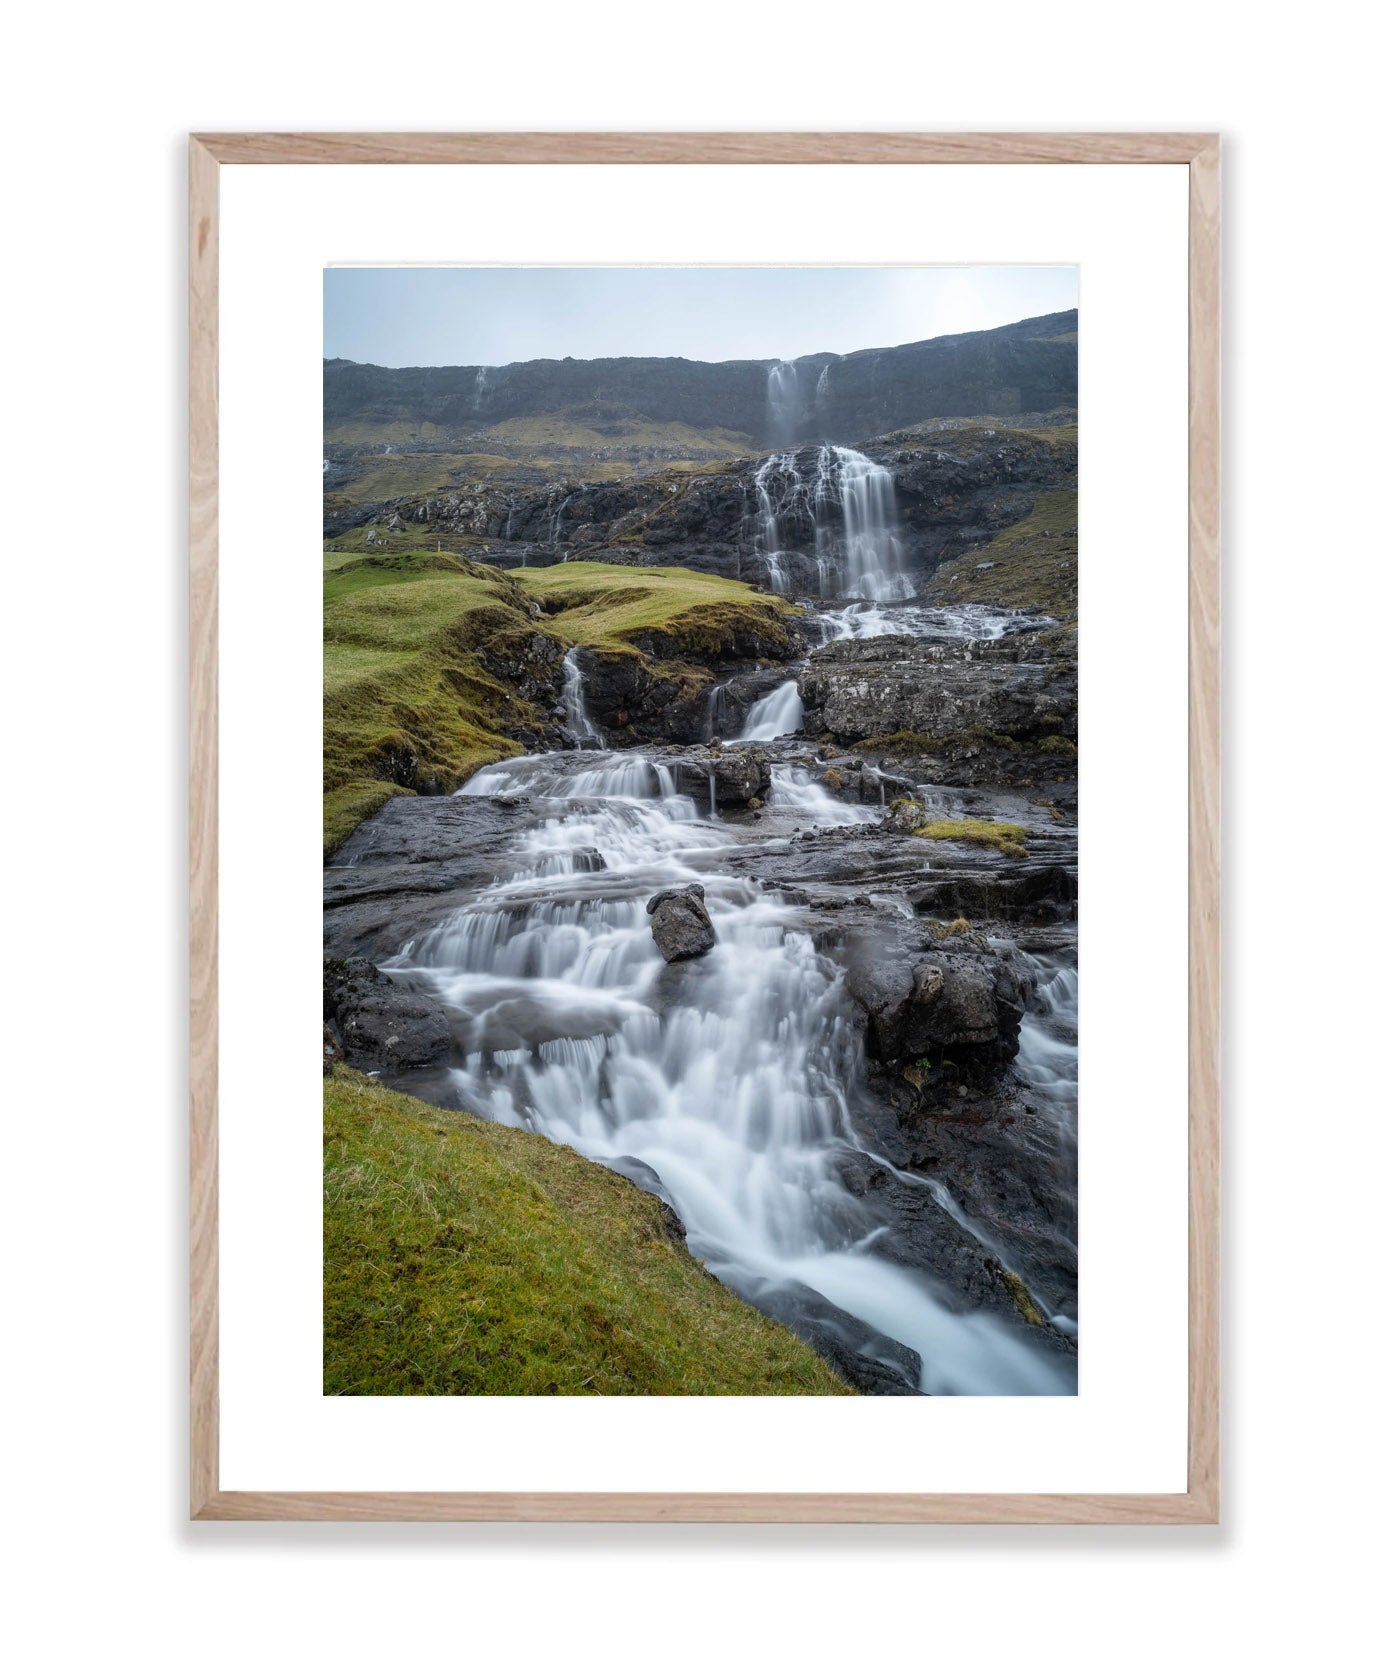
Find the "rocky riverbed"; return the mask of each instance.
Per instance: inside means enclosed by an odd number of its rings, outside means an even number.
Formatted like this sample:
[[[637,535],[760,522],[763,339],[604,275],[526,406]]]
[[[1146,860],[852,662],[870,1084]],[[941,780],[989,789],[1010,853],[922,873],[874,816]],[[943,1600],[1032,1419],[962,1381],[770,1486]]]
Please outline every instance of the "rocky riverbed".
[[[1072,635],[1040,613],[860,599],[812,608],[795,659],[739,664],[671,722],[670,740],[638,741],[624,707],[580,665],[560,677],[567,738],[596,744],[504,761],[475,775],[457,797],[393,799],[334,854],[326,876],[327,1051],[433,1102],[544,1132],[645,1185],[675,1210],[693,1251],[735,1291],[795,1329],[856,1387],[871,1393],[1058,1393],[1076,1384],[1076,803]]]

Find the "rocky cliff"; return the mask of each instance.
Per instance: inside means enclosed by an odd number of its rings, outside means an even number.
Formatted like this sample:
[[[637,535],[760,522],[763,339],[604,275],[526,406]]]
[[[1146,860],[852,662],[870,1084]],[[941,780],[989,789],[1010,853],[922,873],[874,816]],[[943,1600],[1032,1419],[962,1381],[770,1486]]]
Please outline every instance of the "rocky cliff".
[[[335,359],[324,367],[324,424],[329,436],[341,429],[425,428],[438,437],[469,437],[521,416],[566,416],[605,438],[635,431],[638,420],[741,434],[761,449],[824,439],[848,444],[931,418],[1022,414],[1075,408],[1077,401],[1077,311],[1066,311],[980,332],[950,335],[915,343],[842,355],[817,353],[791,361],[694,362],[676,357],[539,360],[494,367],[387,368]]]

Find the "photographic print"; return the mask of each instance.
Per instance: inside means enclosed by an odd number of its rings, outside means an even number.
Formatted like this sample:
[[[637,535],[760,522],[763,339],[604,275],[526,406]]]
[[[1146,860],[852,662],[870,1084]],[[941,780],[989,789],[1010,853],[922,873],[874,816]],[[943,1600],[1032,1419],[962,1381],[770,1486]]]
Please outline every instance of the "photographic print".
[[[327,268],[324,297],[324,1392],[329,1395],[1070,1395],[1077,1392],[1077,270],[975,266],[928,268]]]

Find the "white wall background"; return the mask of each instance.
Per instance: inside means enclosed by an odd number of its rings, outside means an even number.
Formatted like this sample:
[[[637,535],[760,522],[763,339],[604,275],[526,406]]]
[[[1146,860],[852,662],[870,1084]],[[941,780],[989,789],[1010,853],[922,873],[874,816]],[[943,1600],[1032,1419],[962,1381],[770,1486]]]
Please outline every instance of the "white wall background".
[[[730,3],[677,12],[648,3],[477,9],[468,4],[163,6],[32,8],[11,31],[6,160],[14,174],[4,355],[7,838],[21,853],[5,873],[6,963],[23,1015],[7,1014],[5,1306],[8,1531],[20,1555],[9,1632],[32,1643],[19,1673],[68,1676],[120,1664],[151,1675],[663,1672],[672,1675],[898,1672],[1076,1677],[1372,1669],[1389,1640],[1380,1616],[1393,1434],[1394,1280],[1388,1261],[1396,1087],[1384,1054],[1392,1024],[1394,719],[1391,699],[1396,381],[1391,272],[1395,180],[1382,169],[1380,11],[1344,0],[1321,14],[1197,0],[1145,12],[1106,2],[942,7],[902,0],[859,12]],[[1221,127],[1228,136],[1228,1080],[1225,1525],[1217,1532],[190,1529],[183,1519],[183,134],[188,128],[569,127]],[[1142,881],[1143,963],[1151,963],[1153,881]]]

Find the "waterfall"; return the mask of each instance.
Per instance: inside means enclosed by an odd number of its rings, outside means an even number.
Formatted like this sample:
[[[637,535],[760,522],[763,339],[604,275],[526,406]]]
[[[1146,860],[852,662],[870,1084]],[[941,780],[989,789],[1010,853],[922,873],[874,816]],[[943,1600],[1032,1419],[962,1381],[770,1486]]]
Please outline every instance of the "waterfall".
[[[756,701],[749,707],[738,741],[771,741],[780,736],[800,733],[804,719],[804,710],[796,681],[789,680]]]
[[[802,766],[774,765],[771,771],[770,803],[776,808],[798,808],[824,826],[852,826],[879,822],[878,812],[868,807],[848,804],[836,798]]]
[[[573,492],[566,492],[562,500],[556,505],[552,505],[550,511],[550,531],[549,540],[552,545],[558,545],[561,533],[563,515],[569,503],[573,498]],[[553,493],[551,493],[551,503],[553,503]]]
[[[801,415],[801,401],[798,374],[793,362],[779,361],[770,366],[767,376],[767,403],[771,435],[777,441],[789,442],[796,438]]]
[[[881,1227],[840,1175],[858,1141],[851,1106],[864,1092],[863,1042],[838,968],[817,949],[806,910],[722,867],[733,842],[726,827],[701,821],[693,801],[677,795],[665,768],[636,753],[540,754],[482,770],[461,792],[473,796],[519,790],[536,796],[544,820],[513,839],[498,880],[406,945],[393,965],[435,987],[451,1013],[461,1055],[452,1076],[461,1106],[505,1124],[537,1131],[597,1161],[640,1160],[655,1172],[686,1227],[688,1246],[722,1281],[760,1306],[769,1292],[803,1286],[919,1355],[924,1392],[1005,1394],[1073,1392],[1072,1373],[1017,1329],[978,1311],[958,1313],[943,1305],[930,1278],[874,1251]],[[701,881],[718,938],[706,957],[666,969],[652,938],[644,904],[660,885]],[[837,807],[849,823],[873,818],[835,801],[801,771],[774,766],[774,803]]]
[[[757,562],[763,567],[769,587],[777,593],[792,594],[794,564],[805,560],[815,569],[817,592],[825,599],[834,595],[874,602],[895,602],[911,598],[915,586],[903,568],[893,477],[887,469],[857,451],[837,445],[823,445],[815,451],[793,450],[768,455],[756,468],[753,479],[754,511],[750,524]]]
[[[902,556],[898,535],[893,477],[888,470],[856,451],[838,446],[826,446],[822,454],[834,457],[844,530],[845,558],[844,595],[882,602],[906,599],[914,593],[912,583],[902,570]]]
[[[580,746],[600,746],[604,744],[587,710],[582,673],[578,661],[578,650],[571,647],[564,657],[562,699],[565,710],[567,726]]]

